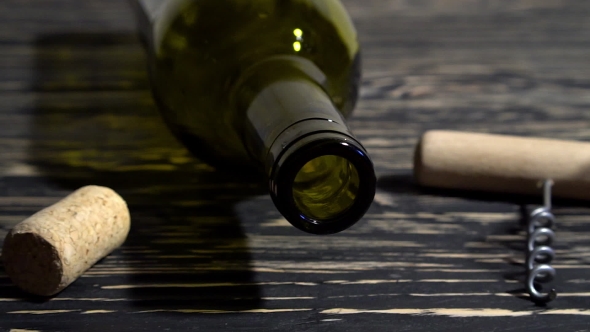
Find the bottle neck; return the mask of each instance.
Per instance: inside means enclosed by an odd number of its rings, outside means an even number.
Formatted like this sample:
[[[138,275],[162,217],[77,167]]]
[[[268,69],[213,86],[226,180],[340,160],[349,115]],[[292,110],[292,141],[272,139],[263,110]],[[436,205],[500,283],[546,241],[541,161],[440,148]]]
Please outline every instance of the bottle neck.
[[[310,233],[323,234],[335,233],[350,227],[362,217],[372,202],[375,191],[375,177],[373,165],[365,149],[354,137],[347,126],[344,119],[322,87],[326,77],[310,62],[302,58],[282,57],[267,62],[251,73],[241,85],[244,89],[241,94],[246,126],[242,134],[247,150],[269,177],[269,185],[272,199],[279,210],[292,225]]]

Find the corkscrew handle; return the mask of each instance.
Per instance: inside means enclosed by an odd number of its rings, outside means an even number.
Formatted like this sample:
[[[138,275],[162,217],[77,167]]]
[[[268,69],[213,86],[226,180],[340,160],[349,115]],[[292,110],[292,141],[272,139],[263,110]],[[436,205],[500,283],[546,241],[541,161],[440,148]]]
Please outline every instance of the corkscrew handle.
[[[418,183],[425,186],[455,189],[460,189],[523,194],[538,194],[538,179],[554,179],[553,196],[586,200],[590,198],[590,143],[573,141],[539,138],[446,131],[429,131],[424,134],[416,147],[414,167],[414,174]]]

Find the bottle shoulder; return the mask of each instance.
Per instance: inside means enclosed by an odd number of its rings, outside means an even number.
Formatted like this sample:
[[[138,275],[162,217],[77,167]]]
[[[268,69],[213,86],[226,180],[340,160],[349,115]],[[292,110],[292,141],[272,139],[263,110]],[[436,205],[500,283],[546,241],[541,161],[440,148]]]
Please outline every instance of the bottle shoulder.
[[[159,6],[147,5],[154,30],[161,35],[156,46],[157,51],[181,51],[195,48],[205,52],[217,53],[225,51],[227,46],[239,49],[241,54],[248,51],[265,52],[271,45],[282,53],[297,53],[304,56],[311,56],[322,49],[325,53],[327,45],[352,59],[358,51],[359,47],[355,28],[340,0],[170,0]]]
[[[358,76],[359,69],[355,62],[358,58],[359,46],[355,29],[348,15],[339,0],[192,0],[173,0],[182,1],[182,5],[169,6],[167,14],[165,10],[160,15],[168,21],[168,25],[160,24],[156,33],[163,36],[154,50],[158,64],[156,69],[164,74],[185,75],[190,72],[192,84],[198,80],[207,81],[210,86],[225,94],[240,75],[258,62],[273,56],[282,55],[295,55],[312,61],[327,77],[327,91],[339,109],[343,109],[350,98],[351,77]]]

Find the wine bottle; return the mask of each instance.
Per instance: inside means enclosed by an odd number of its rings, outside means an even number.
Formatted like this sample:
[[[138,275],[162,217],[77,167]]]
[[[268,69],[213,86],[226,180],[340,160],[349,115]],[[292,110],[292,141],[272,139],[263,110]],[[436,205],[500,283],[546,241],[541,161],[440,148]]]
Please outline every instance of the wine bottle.
[[[340,0],[131,0],[137,12],[140,34],[147,50],[149,72],[153,95],[164,119],[174,134],[198,157],[217,168],[227,168],[241,172],[260,170],[267,177],[271,196],[276,207],[291,224],[304,231],[317,234],[327,234],[339,232],[353,225],[364,215],[374,198],[376,181],[372,162],[365,149],[352,134],[345,121],[354,108],[358,94],[360,75],[359,45],[353,25]]]

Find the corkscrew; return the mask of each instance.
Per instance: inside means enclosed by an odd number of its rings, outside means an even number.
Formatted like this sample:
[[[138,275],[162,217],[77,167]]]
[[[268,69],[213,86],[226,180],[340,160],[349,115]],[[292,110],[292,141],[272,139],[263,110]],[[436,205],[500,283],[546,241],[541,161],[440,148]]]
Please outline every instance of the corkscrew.
[[[552,180],[548,179],[543,182],[543,206],[536,209],[531,213],[528,219],[527,229],[526,262],[525,260],[526,273],[525,286],[532,300],[536,302],[546,303],[555,299],[557,295],[556,291],[552,288],[546,293],[541,293],[537,286],[540,283],[547,283],[553,280],[556,274],[555,269],[549,265],[556,255],[551,246],[555,239],[555,234],[553,229],[555,222],[555,218],[551,210],[551,188],[553,184]]]
[[[564,198],[590,201],[590,182],[582,176],[587,173],[577,171],[587,166],[586,162],[590,156],[590,142],[584,142],[552,139],[541,137],[525,137],[440,130],[432,130],[424,133],[416,147],[414,158],[414,175],[418,183],[423,186],[452,189],[486,191],[499,193],[538,194],[538,189],[534,185],[543,178],[543,190],[544,204],[525,217],[527,239],[525,247],[526,256],[524,285],[533,301],[543,303],[555,299],[557,295],[555,289],[543,290],[541,284],[550,282],[555,278],[556,272],[550,264],[556,254],[551,246],[555,239],[554,229],[555,218],[551,210],[551,194]],[[559,190],[552,191],[553,181],[549,179],[559,179]],[[565,164],[563,160],[572,161]]]

